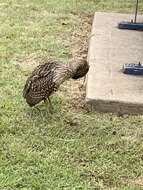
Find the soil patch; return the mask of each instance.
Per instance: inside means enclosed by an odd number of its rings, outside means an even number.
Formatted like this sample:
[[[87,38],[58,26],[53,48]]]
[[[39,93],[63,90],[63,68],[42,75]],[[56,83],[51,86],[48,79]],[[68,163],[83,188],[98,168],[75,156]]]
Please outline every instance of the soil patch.
[[[86,59],[87,58],[88,48],[88,42],[89,40],[92,23],[92,19],[93,19],[92,15],[87,15],[84,14],[80,15],[80,17],[81,22],[79,23],[79,27],[73,33],[71,39],[71,44],[70,51],[72,55],[72,61],[76,60],[83,57]],[[61,90],[59,91],[63,92],[61,94],[67,99],[68,99],[76,110],[83,109],[87,108],[86,107],[85,100],[85,85],[83,77],[82,79],[76,80],[70,80],[66,82],[61,86]],[[84,82],[84,87],[83,85]]]

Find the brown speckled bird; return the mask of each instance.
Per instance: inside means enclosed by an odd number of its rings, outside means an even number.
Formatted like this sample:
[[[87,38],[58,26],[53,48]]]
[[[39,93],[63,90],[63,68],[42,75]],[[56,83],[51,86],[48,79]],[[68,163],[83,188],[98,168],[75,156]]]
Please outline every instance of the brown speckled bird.
[[[42,101],[46,101],[48,99],[50,103],[50,101],[49,96],[53,94],[59,87],[64,81],[70,78],[75,79],[75,80],[85,76],[89,70],[89,66],[86,60],[81,59],[78,63],[70,64],[65,64],[59,61],[51,60],[49,60],[45,63],[35,68],[35,69],[28,78],[25,85],[23,92],[23,96],[26,100],[30,107],[34,106]]]

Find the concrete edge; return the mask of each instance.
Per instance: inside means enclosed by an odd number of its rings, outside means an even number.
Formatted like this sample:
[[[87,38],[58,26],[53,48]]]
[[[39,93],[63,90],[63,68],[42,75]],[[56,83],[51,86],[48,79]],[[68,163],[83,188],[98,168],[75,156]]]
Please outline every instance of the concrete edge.
[[[91,106],[92,111],[94,111],[106,113],[116,113],[120,114],[118,113],[133,115],[143,114],[143,104],[137,103],[128,102],[120,101],[112,101],[100,99],[93,99],[86,97],[85,101],[86,101],[87,104]]]

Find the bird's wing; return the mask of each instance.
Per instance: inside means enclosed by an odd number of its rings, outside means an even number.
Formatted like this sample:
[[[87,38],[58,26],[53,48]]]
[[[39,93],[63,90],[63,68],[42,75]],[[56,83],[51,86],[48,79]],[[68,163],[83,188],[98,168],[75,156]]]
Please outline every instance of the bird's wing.
[[[50,76],[51,75],[52,77],[52,72],[54,72],[53,69],[56,63],[57,65],[57,62],[53,61],[48,61],[47,63],[37,66],[35,69],[28,78],[25,85],[23,92],[23,97],[25,98],[27,93],[28,93],[32,86],[37,83],[36,87],[39,83],[39,81],[42,85],[42,83],[45,84],[42,82],[43,80],[46,76]],[[40,84],[39,87],[41,86]]]
[[[33,72],[31,73],[30,80],[34,81],[40,78],[46,77],[50,73],[55,70],[58,65],[61,65],[61,62],[53,60],[48,60],[47,62],[41,65],[37,66]]]
[[[26,98],[26,94],[28,93],[32,82],[29,80],[27,80],[23,90],[23,97]]]

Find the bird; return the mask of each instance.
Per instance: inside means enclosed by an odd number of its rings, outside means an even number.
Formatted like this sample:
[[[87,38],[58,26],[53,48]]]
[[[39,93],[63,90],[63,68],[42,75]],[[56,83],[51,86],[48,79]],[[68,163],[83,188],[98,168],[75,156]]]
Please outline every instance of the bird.
[[[75,80],[84,77],[87,73],[89,69],[89,65],[86,59],[81,59],[76,63],[71,63],[65,64],[62,62],[58,60],[48,59],[50,60],[45,61],[45,63],[41,64],[34,69],[27,79],[23,91],[23,96],[29,106],[32,107],[38,104],[42,101],[46,102],[48,99],[51,106],[50,96],[57,91],[61,84],[65,81],[71,78]]]

